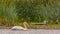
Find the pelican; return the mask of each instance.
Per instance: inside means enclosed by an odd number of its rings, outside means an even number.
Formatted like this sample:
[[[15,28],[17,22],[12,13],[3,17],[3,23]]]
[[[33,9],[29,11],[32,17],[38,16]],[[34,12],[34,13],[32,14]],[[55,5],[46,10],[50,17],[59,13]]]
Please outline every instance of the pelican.
[[[12,30],[28,30],[27,26],[25,25],[28,25],[27,22],[25,22],[23,23],[24,27],[19,26],[15,26],[10,29]]]

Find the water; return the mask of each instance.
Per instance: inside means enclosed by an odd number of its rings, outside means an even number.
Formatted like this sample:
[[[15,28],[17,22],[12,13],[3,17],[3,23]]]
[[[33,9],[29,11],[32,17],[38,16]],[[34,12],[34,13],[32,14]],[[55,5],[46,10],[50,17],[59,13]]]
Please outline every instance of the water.
[[[24,30],[26,31],[22,30],[16,30],[4,29],[0,29],[0,34],[60,34],[60,30],[54,30],[50,29],[52,30],[46,29],[34,29]]]

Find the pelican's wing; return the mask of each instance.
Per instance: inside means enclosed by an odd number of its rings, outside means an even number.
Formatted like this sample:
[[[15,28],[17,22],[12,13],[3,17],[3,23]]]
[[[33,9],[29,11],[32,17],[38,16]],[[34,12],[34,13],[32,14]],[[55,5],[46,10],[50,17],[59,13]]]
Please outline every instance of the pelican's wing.
[[[15,26],[10,29],[16,30],[19,29],[19,30],[24,29],[23,27],[19,26]]]

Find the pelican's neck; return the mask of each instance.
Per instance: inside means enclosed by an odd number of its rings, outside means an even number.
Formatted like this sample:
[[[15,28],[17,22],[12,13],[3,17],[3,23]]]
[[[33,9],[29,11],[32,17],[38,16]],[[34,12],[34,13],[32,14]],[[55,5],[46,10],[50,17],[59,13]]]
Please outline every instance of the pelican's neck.
[[[27,25],[26,27],[27,23],[27,22],[22,23],[24,24],[25,29],[27,29]]]

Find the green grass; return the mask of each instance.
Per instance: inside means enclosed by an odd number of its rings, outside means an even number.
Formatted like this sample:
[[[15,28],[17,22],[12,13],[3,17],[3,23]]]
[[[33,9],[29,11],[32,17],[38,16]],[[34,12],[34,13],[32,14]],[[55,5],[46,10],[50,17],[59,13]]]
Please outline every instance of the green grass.
[[[60,24],[50,24],[46,25],[30,25],[35,29],[59,29],[60,28]]]
[[[51,24],[39,25],[34,25],[30,24],[30,26],[34,29],[59,29],[60,28],[60,24]],[[10,28],[14,26],[9,26],[9,27],[4,25],[2,26],[0,26],[0,28]],[[23,23],[21,22],[16,25],[24,27]]]

